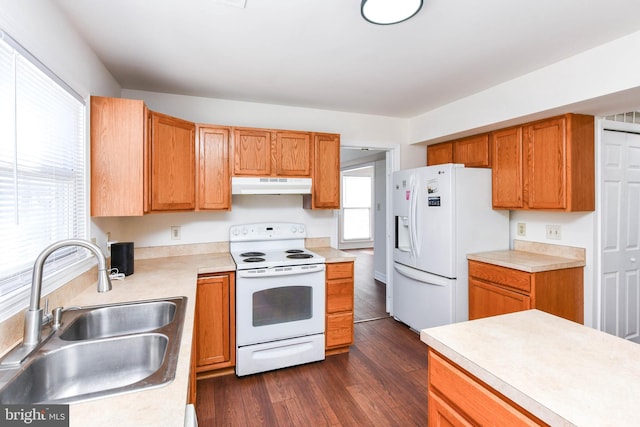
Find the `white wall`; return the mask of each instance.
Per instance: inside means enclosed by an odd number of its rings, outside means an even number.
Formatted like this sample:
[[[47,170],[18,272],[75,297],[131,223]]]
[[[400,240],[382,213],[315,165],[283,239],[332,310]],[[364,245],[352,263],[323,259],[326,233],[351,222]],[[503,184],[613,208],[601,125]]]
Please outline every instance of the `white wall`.
[[[628,111],[624,108],[638,107],[640,100],[638,94],[640,86],[640,55],[635,54],[640,50],[640,31],[592,49],[559,62],[428,112],[411,119],[409,125],[409,141],[413,143],[423,141],[434,142],[493,129],[565,112],[572,112],[599,115]]]
[[[341,144],[352,147],[393,148],[407,140],[407,120],[341,112],[205,98],[129,90],[122,90],[122,98],[143,99],[152,110],[199,123],[341,133]],[[172,245],[228,240],[228,227],[233,224],[266,221],[290,221],[301,222],[307,225],[309,237],[330,237],[332,245],[337,246],[337,215],[332,211],[302,209],[302,196],[233,196],[231,212],[154,214],[138,218],[133,217],[119,218],[103,218],[94,220],[103,235],[110,231],[112,240],[133,241],[137,247]],[[181,225],[182,240],[170,240],[170,226]]]
[[[67,83],[82,96],[86,97],[90,94],[98,94],[106,96],[119,96],[121,88],[87,44],[77,34],[53,2],[40,0],[0,0],[0,27]]]
[[[510,211],[510,237],[514,239],[560,245],[579,247],[586,249],[586,265],[584,271],[584,321],[586,325],[596,326],[597,300],[596,272],[597,252],[595,240],[596,224],[596,212],[567,213],[524,211]],[[561,225],[561,240],[546,239],[546,225]],[[517,223],[526,223],[526,236],[517,236]]]

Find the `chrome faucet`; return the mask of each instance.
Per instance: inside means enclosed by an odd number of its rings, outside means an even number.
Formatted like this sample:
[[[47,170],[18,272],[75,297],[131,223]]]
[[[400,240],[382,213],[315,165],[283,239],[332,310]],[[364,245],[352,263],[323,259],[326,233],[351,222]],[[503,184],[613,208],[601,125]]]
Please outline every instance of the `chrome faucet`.
[[[98,246],[92,242],[80,239],[69,239],[57,242],[50,245],[43,250],[36,259],[33,270],[30,301],[29,309],[25,312],[24,335],[22,347],[28,347],[35,346],[41,341],[41,335],[43,319],[43,311],[40,307],[40,301],[42,285],[43,268],[45,262],[49,255],[58,249],[68,246],[81,246],[91,251],[96,257],[98,261],[98,273],[97,292],[107,292],[111,290],[112,286],[107,267],[106,257]]]

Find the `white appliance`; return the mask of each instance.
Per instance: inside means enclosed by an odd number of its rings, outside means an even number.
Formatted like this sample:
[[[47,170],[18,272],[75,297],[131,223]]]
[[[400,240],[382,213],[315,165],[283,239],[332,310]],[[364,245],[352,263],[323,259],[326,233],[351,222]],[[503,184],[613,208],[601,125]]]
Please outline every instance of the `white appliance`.
[[[230,251],[236,265],[236,375],[241,376],[325,359],[325,259],[303,247],[307,229],[301,223],[257,223],[232,226],[230,230]]]
[[[232,179],[232,194],[236,195],[239,194],[311,194],[312,182],[312,178],[297,178],[275,177],[234,177]]]
[[[468,320],[468,270],[466,254],[494,250],[504,250],[509,248],[509,211],[492,210],[491,170],[482,168],[467,168],[458,164],[445,164],[395,172],[393,176],[393,213],[395,221],[395,236],[393,282],[393,316],[415,330]]]

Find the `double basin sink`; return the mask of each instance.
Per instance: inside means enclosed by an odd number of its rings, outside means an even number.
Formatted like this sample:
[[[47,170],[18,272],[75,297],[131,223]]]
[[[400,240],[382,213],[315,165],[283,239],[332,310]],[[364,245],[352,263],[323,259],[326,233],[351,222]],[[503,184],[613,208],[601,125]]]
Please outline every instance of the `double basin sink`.
[[[61,318],[62,324],[48,336],[40,347],[18,366],[0,370],[0,403],[73,403],[165,385],[172,381],[175,376],[187,299],[183,296],[165,299],[77,308],[64,311]]]

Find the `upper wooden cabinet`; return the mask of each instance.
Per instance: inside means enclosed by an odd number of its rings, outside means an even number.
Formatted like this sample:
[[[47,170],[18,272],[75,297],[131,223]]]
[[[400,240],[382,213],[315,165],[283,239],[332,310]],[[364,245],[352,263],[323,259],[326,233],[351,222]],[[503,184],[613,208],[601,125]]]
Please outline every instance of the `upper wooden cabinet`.
[[[151,112],[151,119],[152,127],[150,156],[151,190],[151,211],[193,210],[195,206],[195,127],[194,123],[157,113]]]
[[[494,208],[523,208],[523,150],[522,131],[521,127],[515,127],[494,132],[492,135],[493,157],[492,180],[492,196]]]
[[[272,162],[271,153],[271,132],[263,129],[255,129],[235,128],[233,142],[233,175],[266,176],[271,175],[271,166]]]
[[[230,128],[213,126],[199,125],[197,128],[198,132],[197,147],[198,162],[197,175],[197,210],[231,210],[231,193],[229,157]]]
[[[295,132],[277,131],[275,141],[275,174],[278,176],[311,177],[312,158],[313,153],[311,135],[305,132]]]
[[[91,101],[90,123],[91,151],[91,216],[140,216],[149,211],[148,190],[149,179],[148,170],[148,124],[149,112],[143,101],[117,98],[98,97],[92,96]]]
[[[466,165],[464,167],[474,167],[487,168],[491,167],[491,152],[490,147],[489,134],[483,134],[469,137],[455,141],[453,147],[453,162]]]
[[[453,142],[449,142],[441,143],[427,146],[427,166],[449,163],[453,163]]]
[[[595,209],[594,120],[592,116],[569,114],[531,123],[517,127],[492,133],[493,157],[493,208],[522,209],[534,209],[564,211],[590,211]]]
[[[273,176],[296,177],[310,177],[312,164],[311,157],[313,152],[311,138],[309,132],[281,131],[273,131],[264,129],[242,128],[235,128],[233,140],[233,176]]]
[[[427,147],[427,166],[449,163],[454,163],[463,164],[467,167],[476,167],[487,168],[491,167],[491,155],[489,134],[481,134],[457,140],[431,145]]]
[[[319,209],[340,209],[340,135],[336,134],[318,134],[313,134],[314,150],[312,193],[311,195],[305,195],[303,199],[303,206],[306,208]]]

